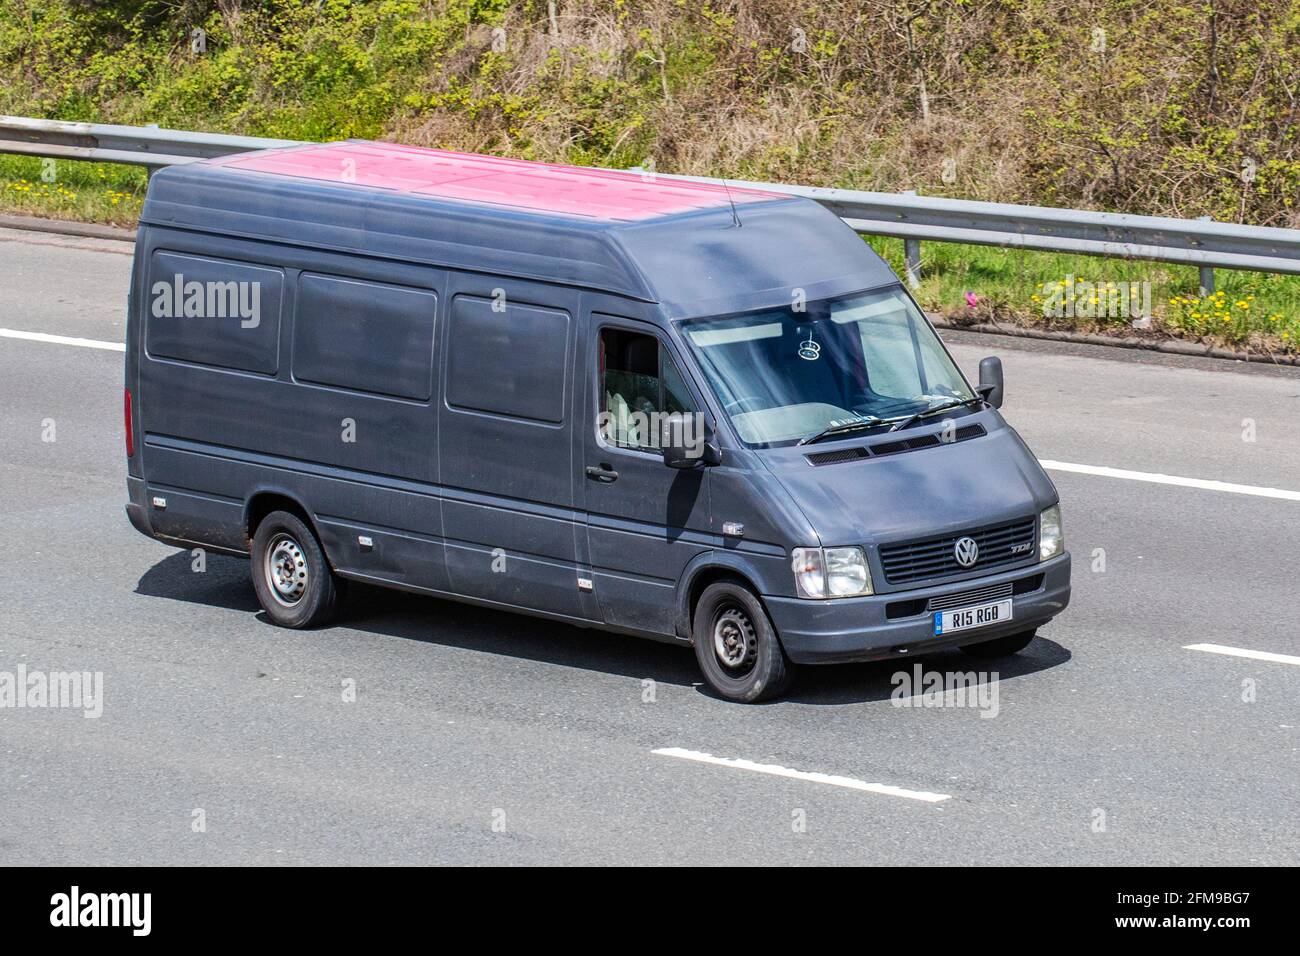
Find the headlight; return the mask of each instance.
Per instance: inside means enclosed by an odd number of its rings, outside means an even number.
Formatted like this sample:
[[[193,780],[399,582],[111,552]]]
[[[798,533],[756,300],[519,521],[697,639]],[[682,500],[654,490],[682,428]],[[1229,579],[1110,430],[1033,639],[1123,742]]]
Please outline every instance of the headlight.
[[[1059,503],[1043,511],[1040,516],[1039,523],[1039,553],[1040,561],[1049,559],[1064,553],[1064,541]]]
[[[824,548],[797,548],[793,550],[792,566],[795,576],[797,593],[803,598],[818,598],[868,595],[874,593],[863,549],[856,547]]]
[[[835,597],[867,594],[871,593],[871,584],[863,550],[857,547],[825,548],[825,561],[827,596]]]

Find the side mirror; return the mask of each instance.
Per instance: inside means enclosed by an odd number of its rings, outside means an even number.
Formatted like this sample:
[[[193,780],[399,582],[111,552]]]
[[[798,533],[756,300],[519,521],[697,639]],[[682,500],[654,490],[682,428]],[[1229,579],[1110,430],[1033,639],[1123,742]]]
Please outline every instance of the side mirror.
[[[979,367],[979,384],[976,391],[994,408],[999,408],[1003,405],[1004,389],[1004,383],[1002,365],[999,357],[987,357],[981,360]]]
[[[702,415],[674,413],[664,417],[661,422],[660,441],[664,464],[668,467],[676,469],[690,469],[699,466],[714,466],[721,463],[721,455],[713,435],[706,425]]]

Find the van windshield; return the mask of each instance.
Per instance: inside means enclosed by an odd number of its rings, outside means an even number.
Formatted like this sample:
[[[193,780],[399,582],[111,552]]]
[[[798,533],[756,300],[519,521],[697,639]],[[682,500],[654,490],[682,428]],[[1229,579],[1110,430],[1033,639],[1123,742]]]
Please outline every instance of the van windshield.
[[[930,408],[975,397],[928,323],[900,286],[873,292],[738,316],[685,321],[682,329],[717,397],[743,442],[761,447],[794,443],[832,428],[907,417]]]

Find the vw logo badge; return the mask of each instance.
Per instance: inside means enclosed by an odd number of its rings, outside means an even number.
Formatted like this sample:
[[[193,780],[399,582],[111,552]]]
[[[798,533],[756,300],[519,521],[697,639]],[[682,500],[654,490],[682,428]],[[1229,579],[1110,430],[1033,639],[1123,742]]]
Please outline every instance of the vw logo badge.
[[[965,568],[972,567],[978,559],[979,549],[977,542],[969,536],[965,536],[958,539],[954,546],[954,556],[959,565]]]

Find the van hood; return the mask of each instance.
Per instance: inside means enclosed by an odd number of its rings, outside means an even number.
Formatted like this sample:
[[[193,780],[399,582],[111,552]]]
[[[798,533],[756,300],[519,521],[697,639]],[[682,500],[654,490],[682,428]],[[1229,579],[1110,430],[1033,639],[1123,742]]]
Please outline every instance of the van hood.
[[[807,460],[809,455],[937,434],[941,428],[914,429],[886,437],[878,433],[808,446],[768,449],[760,456],[804,513],[825,546],[885,544],[947,534],[1034,515],[1058,501],[1056,489],[1018,434],[995,412],[987,411],[961,419],[962,426],[979,422],[987,430],[984,436],[915,450],[815,466]]]

